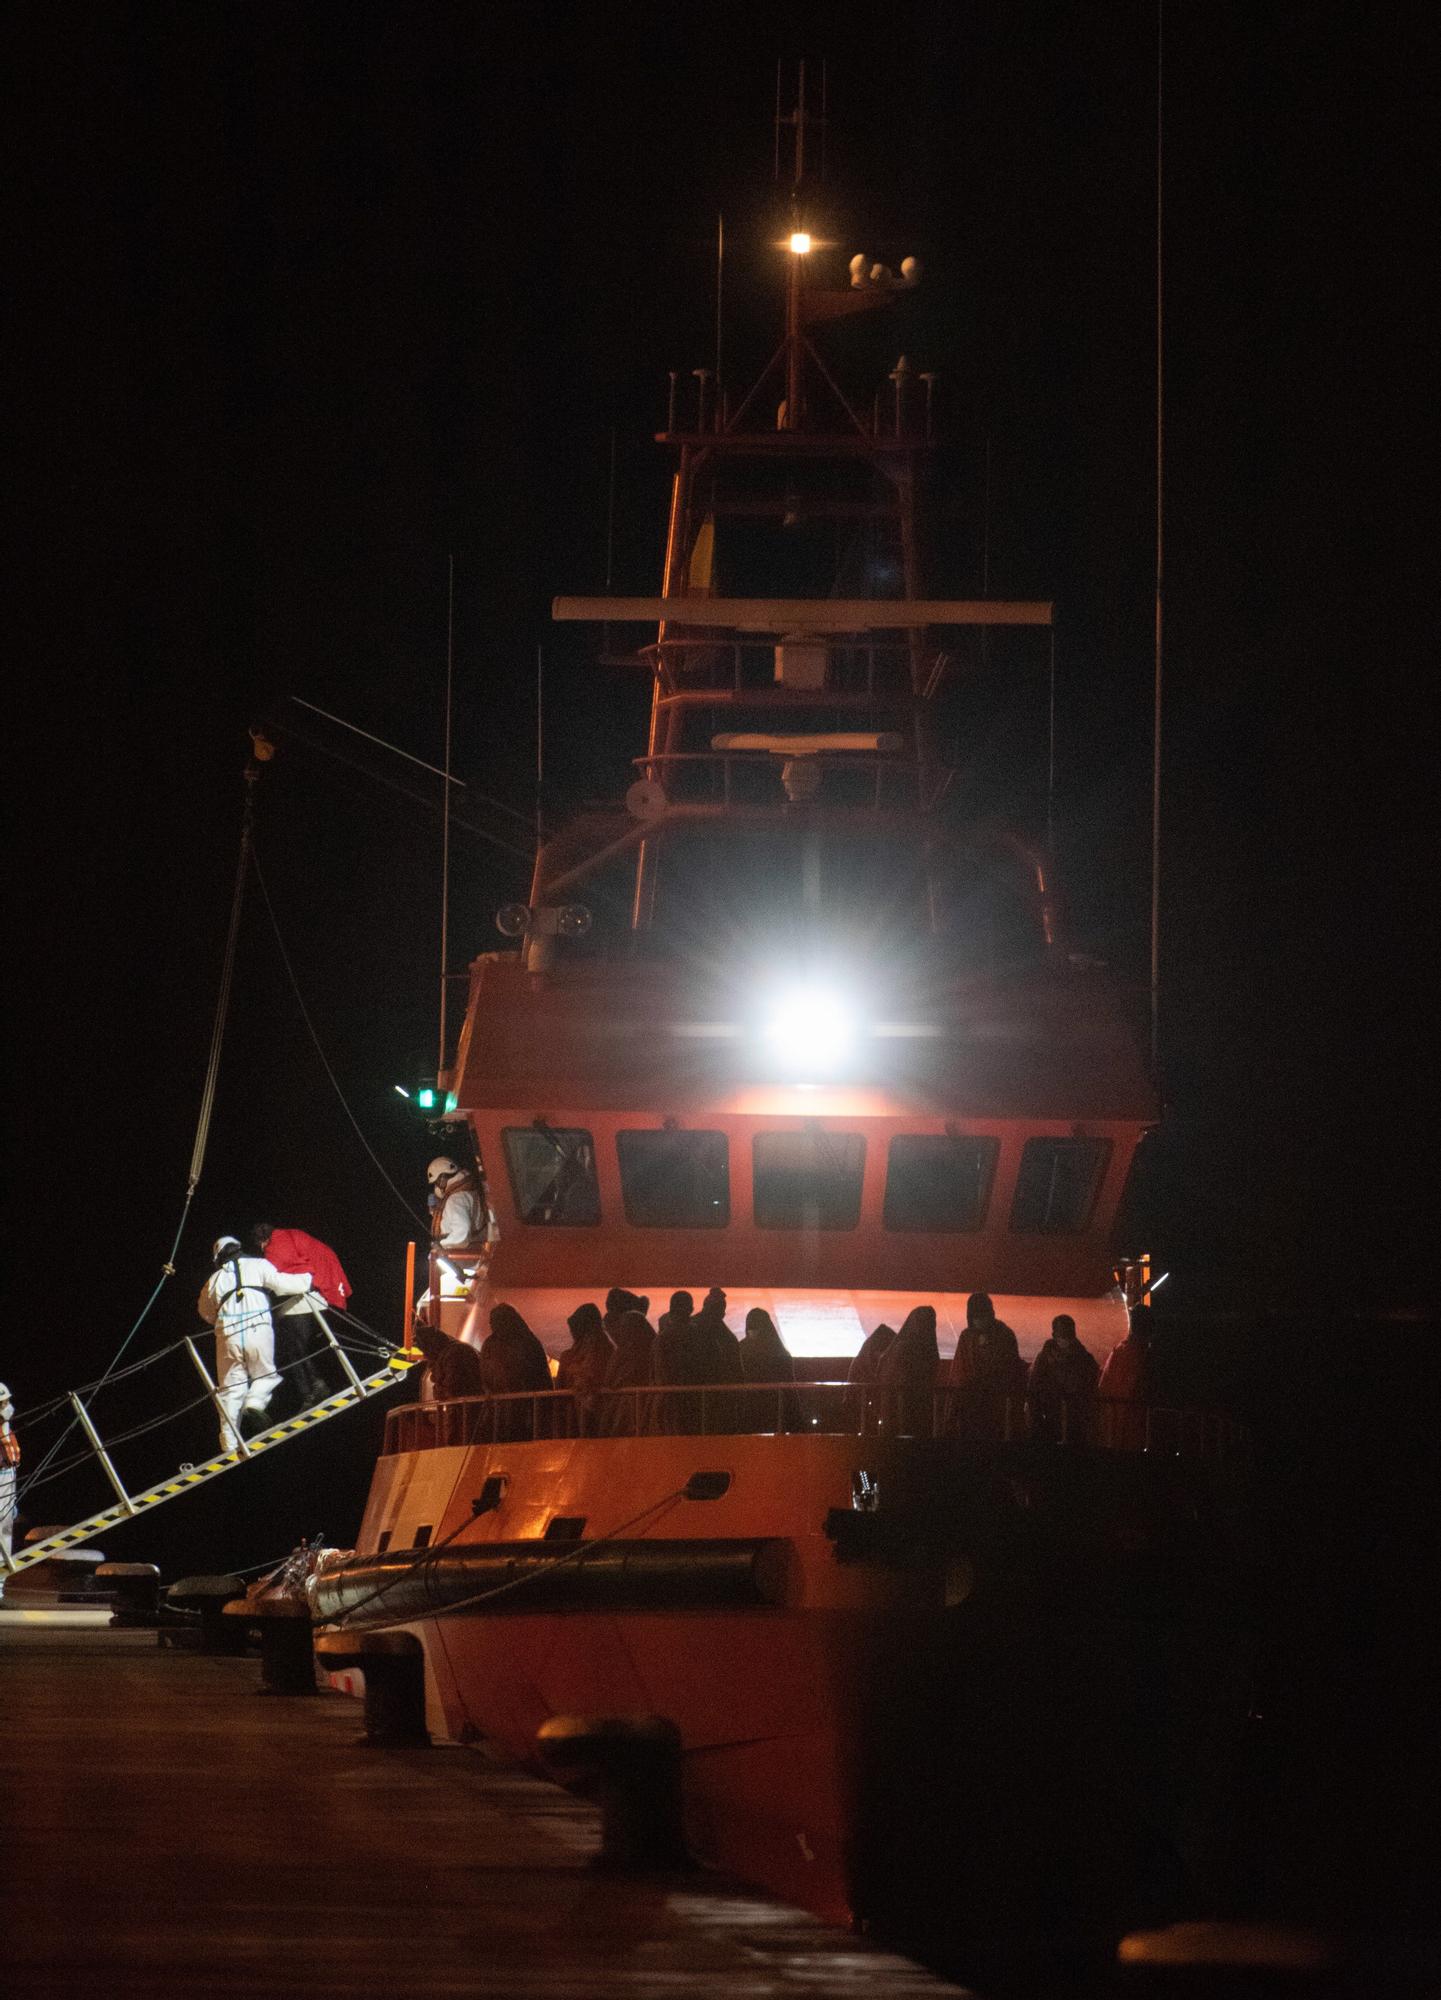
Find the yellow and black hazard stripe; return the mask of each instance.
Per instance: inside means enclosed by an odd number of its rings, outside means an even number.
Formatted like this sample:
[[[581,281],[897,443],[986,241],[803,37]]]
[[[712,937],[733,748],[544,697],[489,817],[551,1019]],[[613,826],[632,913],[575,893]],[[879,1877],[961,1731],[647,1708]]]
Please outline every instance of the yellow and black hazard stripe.
[[[157,1506],[246,1462],[246,1455],[232,1450],[182,1469],[168,1479],[130,1498],[128,1507],[115,1505],[13,1553],[9,1567],[14,1572],[45,1560],[52,1551],[75,1546],[141,1512]],[[393,1356],[383,1371],[362,1380],[358,1389],[353,1384],[283,1423],[272,1426],[248,1441],[248,1456],[276,1446],[391,1386],[399,1373],[407,1372],[419,1360]]]

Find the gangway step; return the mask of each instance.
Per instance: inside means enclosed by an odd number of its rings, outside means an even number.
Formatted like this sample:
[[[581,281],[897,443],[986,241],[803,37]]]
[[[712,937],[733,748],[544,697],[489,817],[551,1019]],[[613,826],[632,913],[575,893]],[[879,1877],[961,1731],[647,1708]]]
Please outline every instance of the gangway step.
[[[142,1492],[125,1496],[126,1500],[14,1552],[4,1564],[4,1573],[15,1574],[58,1551],[76,1546],[99,1533],[177,1497],[246,1462],[262,1452],[282,1444],[390,1387],[396,1380],[419,1362],[420,1356],[397,1351],[384,1369],[368,1377],[358,1377],[333,1395],[246,1440],[243,1449],[227,1451],[200,1463],[183,1465],[172,1477]]]

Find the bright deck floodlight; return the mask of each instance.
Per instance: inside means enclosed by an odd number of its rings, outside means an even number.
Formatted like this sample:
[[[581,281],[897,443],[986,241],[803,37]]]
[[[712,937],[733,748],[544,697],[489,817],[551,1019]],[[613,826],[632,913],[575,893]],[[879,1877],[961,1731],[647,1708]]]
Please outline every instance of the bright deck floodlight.
[[[795,231],[790,234],[788,241],[788,248],[794,255],[807,255],[812,248],[812,236],[806,231]]]
[[[765,1025],[765,1038],[779,1060],[789,1069],[803,1075],[829,1071],[843,1061],[853,1047],[856,1030],[855,1017],[834,992],[820,988],[809,987],[792,990],[779,1000]]]

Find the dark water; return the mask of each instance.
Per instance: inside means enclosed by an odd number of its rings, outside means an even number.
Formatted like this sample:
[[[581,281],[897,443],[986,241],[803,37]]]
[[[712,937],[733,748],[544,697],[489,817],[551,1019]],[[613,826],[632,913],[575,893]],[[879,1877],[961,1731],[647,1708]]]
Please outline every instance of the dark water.
[[[910,1940],[927,1962],[991,1991],[1113,1990],[1115,1931],[1188,1921],[1235,1920],[1307,1927],[1338,1941],[1343,1968],[1328,1974],[1206,1975],[1134,1968],[1120,1977],[1124,1990],[1271,1991],[1278,1976],[1285,1991],[1441,1992],[1441,1938],[1436,1891],[1441,1853],[1434,1596],[1440,1550],[1436,1430],[1441,1408],[1441,1326],[1436,1319],[1313,1315],[1157,1320],[1156,1353],[1165,1395],[1223,1403],[1253,1428],[1254,1456],[1236,1523],[1235,1556],[1197,1623],[1180,1627],[1171,1656],[1118,1646],[1114,1665],[1162,1703],[1154,1720],[1192,1738],[1193,1757],[1175,1756],[1139,1814],[1117,1814],[1107,1840],[1109,1776],[1081,1789],[1085,1665],[1106,1636],[1073,1625],[1065,1643],[1023,1651],[1014,1682],[1026,1695],[996,1707],[989,1751],[991,1789],[1026,1793],[1026,1841],[1050,1846],[1055,1924],[1048,1928],[1022,1913],[1011,1935],[979,1940],[960,1918],[977,1883],[986,1888],[986,1837],[967,1836],[983,1859],[978,1869],[952,1827],[934,1823],[930,1837],[955,1855],[949,1898],[939,1883]],[[1210,1683],[1217,1707],[1183,1710],[1223,1654],[1232,1664]],[[1005,1869],[981,1902],[1002,1915],[1015,1873]],[[1106,1887],[1109,1870],[1129,1878],[1119,1894]]]

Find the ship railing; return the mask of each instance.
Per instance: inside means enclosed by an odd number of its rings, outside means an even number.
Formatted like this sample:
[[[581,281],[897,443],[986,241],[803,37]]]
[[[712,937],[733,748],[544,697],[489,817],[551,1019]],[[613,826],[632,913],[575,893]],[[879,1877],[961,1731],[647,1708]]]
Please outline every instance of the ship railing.
[[[833,1382],[757,1385],[644,1386],[596,1391],[552,1390],[408,1405],[388,1413],[384,1454],[500,1443],[645,1436],[824,1435],[1001,1444],[1033,1443],[1167,1459],[1228,1461],[1245,1455],[1247,1434],[1227,1414],[1212,1409],[1087,1398],[1035,1398],[1022,1394],[998,1395],[951,1387],[933,1390]]]
[[[826,684],[819,689],[797,688],[776,680],[776,640],[728,639],[711,632],[681,638],[668,629],[666,638],[641,650],[659,676],[663,700],[682,695],[729,697],[788,709],[833,708],[908,700],[915,694],[915,660],[907,642],[828,637]],[[930,651],[924,661],[928,682],[941,656]],[[684,625],[683,601],[677,600],[676,623]]]
[[[787,760],[768,751],[705,750],[658,753],[637,757],[631,761],[644,778],[658,782],[677,803],[707,802],[720,805],[783,803],[786,799],[783,770]],[[825,751],[824,766],[866,781],[853,802],[879,807],[915,796],[921,768],[917,759],[890,751]]]

